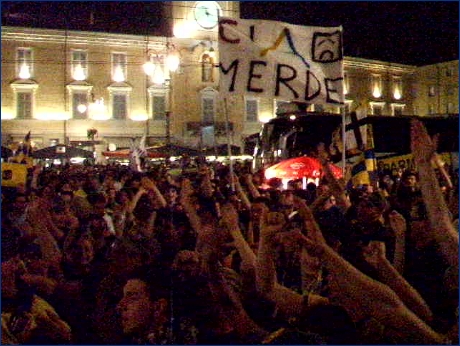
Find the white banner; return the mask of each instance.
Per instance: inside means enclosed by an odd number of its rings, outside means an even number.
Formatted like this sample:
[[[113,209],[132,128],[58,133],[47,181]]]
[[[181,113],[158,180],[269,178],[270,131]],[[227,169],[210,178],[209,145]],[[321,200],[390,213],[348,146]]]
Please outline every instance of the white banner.
[[[340,105],[344,104],[343,85],[343,64],[342,27],[317,27],[293,25],[281,22],[261,20],[246,20],[221,17],[219,21],[220,90],[221,95],[246,94],[289,101],[305,102],[315,104],[329,104]]]

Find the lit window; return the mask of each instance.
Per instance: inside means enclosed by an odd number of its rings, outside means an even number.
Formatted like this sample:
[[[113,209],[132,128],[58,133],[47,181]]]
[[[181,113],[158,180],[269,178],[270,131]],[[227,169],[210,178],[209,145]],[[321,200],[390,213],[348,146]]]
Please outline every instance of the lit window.
[[[17,48],[16,54],[17,54],[16,58],[17,64],[16,69],[18,78],[23,79],[28,79],[32,77],[33,75],[33,66],[32,61],[33,57],[31,48]]]
[[[393,79],[393,98],[396,100],[400,100],[402,97],[402,78],[399,76],[394,76]]]
[[[428,114],[431,115],[435,114],[435,108],[433,104],[430,104],[428,107]]]
[[[259,107],[259,103],[257,99],[253,99],[249,98],[245,100],[245,107],[246,121],[251,122],[257,122],[258,120]]]
[[[372,96],[376,98],[380,98],[382,95],[382,84],[381,75],[380,75],[375,74],[371,76],[371,86]]]
[[[429,88],[428,94],[431,98],[432,97],[436,95],[436,87],[433,85],[429,86]]]
[[[83,81],[87,79],[88,73],[88,56],[86,51],[82,50],[72,50],[71,55],[72,78],[77,81]]]
[[[451,102],[447,103],[447,105],[446,110],[448,114],[451,114],[456,113],[454,108],[454,104]]]
[[[212,88],[205,88],[201,93],[201,101],[202,117],[202,121],[205,122],[209,123],[210,122],[214,122],[216,109],[216,101],[217,91]]]
[[[126,53],[112,53],[112,80],[115,82],[123,82],[127,80],[127,57]]]

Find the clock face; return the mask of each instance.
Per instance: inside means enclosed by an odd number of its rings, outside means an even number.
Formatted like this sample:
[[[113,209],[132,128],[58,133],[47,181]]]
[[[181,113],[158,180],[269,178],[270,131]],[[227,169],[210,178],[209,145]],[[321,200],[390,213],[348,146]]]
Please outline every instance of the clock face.
[[[217,2],[213,1],[200,1],[195,5],[194,12],[195,19],[198,25],[205,29],[213,29],[218,23],[218,19],[221,12],[220,8]]]

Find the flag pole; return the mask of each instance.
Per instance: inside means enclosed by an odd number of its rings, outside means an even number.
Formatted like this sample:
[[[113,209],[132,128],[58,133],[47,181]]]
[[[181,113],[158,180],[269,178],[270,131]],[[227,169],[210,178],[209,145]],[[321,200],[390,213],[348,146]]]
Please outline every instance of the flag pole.
[[[346,118],[345,104],[342,108],[341,106],[342,114],[342,160],[342,174],[345,178],[346,160],[346,137],[345,139],[346,133],[346,121],[345,116]]]
[[[227,103],[227,99],[228,98],[224,97],[224,110],[226,119],[225,123],[227,139],[227,153],[229,161],[230,177],[231,187],[231,189],[234,193],[235,189],[234,174],[232,158],[231,157],[231,141],[229,125],[229,120]]]

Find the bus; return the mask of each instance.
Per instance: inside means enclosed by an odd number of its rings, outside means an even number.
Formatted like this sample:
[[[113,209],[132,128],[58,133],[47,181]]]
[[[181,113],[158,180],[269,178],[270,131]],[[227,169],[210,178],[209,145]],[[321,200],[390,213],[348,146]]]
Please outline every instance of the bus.
[[[306,112],[290,112],[285,114],[280,114],[263,125],[254,149],[253,162],[253,169],[256,170],[267,167],[286,159],[302,156],[309,156],[315,152],[319,143],[323,143],[327,149],[336,145],[337,138],[341,138],[342,118],[341,114]],[[451,163],[458,169],[458,155],[459,127],[458,114],[451,115],[423,117],[419,116],[382,116],[368,115],[345,126],[347,135],[370,124],[374,151],[378,163],[388,161],[399,162],[398,158],[406,158],[411,154],[410,143],[410,120],[414,118],[422,121],[431,135],[439,134],[438,153],[447,153],[451,158]],[[340,164],[342,159],[341,151],[337,151],[331,157],[332,162]],[[347,160],[352,156],[347,154]],[[381,168],[385,167],[380,163]]]

